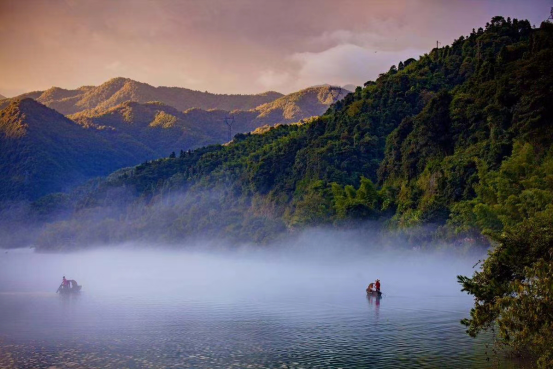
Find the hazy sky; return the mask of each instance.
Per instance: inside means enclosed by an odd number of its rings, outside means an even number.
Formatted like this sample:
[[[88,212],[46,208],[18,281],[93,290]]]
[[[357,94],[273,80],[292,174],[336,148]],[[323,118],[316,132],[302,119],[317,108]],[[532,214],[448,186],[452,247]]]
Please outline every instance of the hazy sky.
[[[495,15],[529,20],[537,26],[548,17],[553,2],[545,0],[523,1],[420,0],[395,1],[349,0],[278,0],[271,1],[257,0],[0,0],[0,94],[11,96],[30,91],[46,89],[52,86],[74,88],[84,85],[98,85],[113,77],[123,76],[158,86],[177,86],[220,93],[254,93],[271,90],[287,93],[315,84],[362,84],[402,60],[421,55],[434,47],[437,40],[445,46],[461,35],[469,34],[472,28],[482,26]]]

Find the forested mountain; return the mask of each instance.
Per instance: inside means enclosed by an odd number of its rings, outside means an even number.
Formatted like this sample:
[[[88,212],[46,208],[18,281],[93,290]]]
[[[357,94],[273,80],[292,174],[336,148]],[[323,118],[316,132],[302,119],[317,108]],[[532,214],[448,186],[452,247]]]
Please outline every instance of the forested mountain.
[[[59,113],[31,99],[14,100],[0,112],[0,200],[35,199],[52,192],[68,190],[92,177],[104,175],[122,167],[132,165],[153,157],[156,153],[147,147],[134,140],[122,140],[114,141],[105,139],[95,132],[86,130]]]
[[[228,141],[227,127],[224,122],[225,118],[230,116],[228,111],[214,110],[190,109],[183,112],[159,102],[142,103],[127,101],[102,113],[94,114],[83,112],[67,116],[85,129],[97,131],[108,138],[118,134],[125,134],[147,145],[157,152],[157,156],[152,158],[158,158],[166,156],[173,151],[186,150],[216,143],[223,143]],[[249,124],[255,117],[254,112],[245,114],[237,114],[233,128],[237,132],[247,132],[258,127]]]
[[[89,195],[95,205],[105,205],[104,197],[109,189],[124,186],[136,195],[139,202],[168,193],[217,192],[220,197],[217,213],[221,218],[206,220],[205,207],[172,208],[172,213],[186,224],[186,230],[174,230],[179,237],[209,230],[221,236],[262,242],[275,236],[274,230],[290,230],[311,224],[342,223],[359,219],[387,218],[401,226],[430,223],[440,226],[441,232],[476,236],[485,229],[500,230],[508,221],[501,204],[482,205],[485,197],[489,200],[497,179],[486,182],[491,188],[484,189],[486,176],[501,172],[511,161],[534,160],[528,166],[538,172],[549,165],[552,131],[551,72],[551,26],[546,24],[540,29],[532,29],[528,22],[497,18],[485,28],[458,39],[450,46],[434,50],[416,60],[409,58],[333,105],[325,115],[308,124],[278,127],[262,135],[237,135],[232,145],[207,147],[179,158],[149,162],[111,178]],[[532,211],[545,208],[551,193],[549,176],[544,173],[544,180],[522,184],[516,189],[526,194],[517,201],[530,201],[534,207],[512,202],[513,210]],[[502,194],[503,198],[516,201],[512,194]],[[517,175],[527,177],[531,173],[515,171]],[[145,219],[141,222],[148,230],[151,224]],[[224,216],[227,211],[241,216]],[[168,227],[158,227],[159,232],[166,232]],[[146,210],[140,217],[150,216]],[[254,222],[257,230],[249,229]]]
[[[226,111],[217,109],[207,110],[194,108],[181,112],[174,108],[159,102],[141,103],[128,101],[106,111],[99,113],[87,111],[67,116],[84,127],[103,130],[107,132],[118,131],[127,133],[147,144],[152,141],[156,151],[163,153],[158,157],[162,157],[169,152],[228,141],[228,127],[224,122],[225,118],[233,118],[232,134],[249,132],[263,126],[296,122],[303,119],[309,118],[323,114],[332,103],[345,96],[345,91],[336,91],[327,86],[313,88],[309,88],[284,96],[272,102],[261,105],[254,109]],[[147,137],[154,134],[160,137]]]
[[[315,116],[319,116],[325,112],[331,104],[345,97],[349,91],[342,89],[335,90],[336,87],[326,86],[311,87],[282,97],[272,102],[264,104],[255,108],[257,115],[256,120],[259,122],[266,121],[286,123],[298,122],[303,119]]]
[[[350,226],[361,220],[383,220],[389,227],[402,228],[427,224],[424,235],[412,241],[423,247],[426,239],[448,239],[460,248],[475,245],[479,239],[492,241],[495,247],[474,277],[459,277],[464,290],[476,297],[476,306],[466,323],[471,335],[498,324],[500,339],[517,350],[538,357],[540,366],[552,366],[552,23],[545,22],[536,30],[528,22],[495,17],[487,26],[417,59],[404,60],[332,106],[324,116],[302,124],[275,127],[262,134],[238,134],[228,146],[210,146],[114,173],[105,180],[88,184],[66,200],[74,214],[64,221],[50,224],[41,235],[40,249],[76,248],[89,244],[102,244],[131,240],[157,240],[181,242],[184,238],[202,235],[262,243],[309,225]]]
[[[126,171],[119,179],[113,176],[90,195],[100,205],[107,189],[125,185],[143,200],[164,192],[218,191],[223,189],[220,213],[236,210],[235,195],[239,194],[241,207],[249,208],[239,219],[231,217],[206,223],[228,236],[237,235],[225,229],[227,225],[247,239],[262,241],[273,234],[265,231],[264,222],[269,221],[282,230],[307,225],[369,218],[390,217],[401,226],[432,222],[437,225],[446,225],[447,219],[461,231],[468,232],[472,229],[500,229],[505,216],[498,213],[495,225],[481,226],[480,220],[461,211],[473,208],[481,195],[479,186],[484,184],[485,174],[502,173],[503,167],[531,150],[534,171],[549,165],[552,132],[551,69],[551,26],[546,24],[540,29],[532,29],[528,21],[495,19],[485,29],[472,32],[468,37],[461,37],[450,46],[434,50],[416,60],[409,58],[333,105],[325,115],[308,124],[277,127],[262,135],[237,135],[232,145],[207,147],[179,158],[153,161]],[[544,182],[527,184],[538,188],[536,209],[542,208],[548,193],[549,176]],[[242,231],[242,227],[255,220],[260,234]],[[198,221],[205,215],[200,209],[191,217]],[[206,231],[189,224],[190,233]]]
[[[1,164],[0,181],[0,201],[20,199],[36,199],[49,193],[69,190],[90,178],[107,174],[126,166],[136,165],[144,161],[164,157],[171,153],[229,141],[228,129],[223,120],[233,115],[232,134],[251,132],[259,127],[291,122],[322,114],[332,102],[343,97],[326,86],[303,90],[283,97],[252,110],[230,112],[221,110],[189,109],[183,112],[159,102],[141,103],[128,101],[100,113],[89,111],[73,114],[66,117],[29,98],[22,100],[15,99],[0,112],[2,131],[0,138],[0,158],[4,159]],[[13,132],[25,131],[21,135]]]
[[[125,78],[114,78],[99,86],[84,86],[74,90],[68,90],[57,87],[53,87],[45,91],[37,91],[24,94],[13,98],[14,99],[32,98],[53,109],[65,115],[77,113],[86,110],[92,110],[96,113],[100,113],[127,101],[133,101],[143,103],[154,101],[158,101],[171,106],[179,110],[185,110],[191,108],[233,110],[237,109],[248,110],[275,100],[284,95],[271,91],[254,95],[236,95],[216,94],[175,87],[154,87],[150,85]],[[10,101],[0,102],[0,108],[5,107]]]

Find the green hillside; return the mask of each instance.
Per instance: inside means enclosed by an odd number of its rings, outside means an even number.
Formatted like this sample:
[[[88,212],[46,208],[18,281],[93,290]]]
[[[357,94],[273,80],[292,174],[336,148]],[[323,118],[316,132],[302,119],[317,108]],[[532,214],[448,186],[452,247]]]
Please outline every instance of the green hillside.
[[[118,77],[110,80],[99,86],[84,86],[74,90],[68,90],[57,87],[44,91],[37,91],[28,93],[15,97],[14,99],[32,98],[45,105],[60,112],[65,115],[91,110],[98,114],[127,101],[133,101],[143,103],[154,101],[158,101],[181,110],[192,108],[229,110],[239,109],[244,110],[251,109],[274,100],[284,95],[271,91],[254,95],[238,95],[216,94],[175,87],[156,87],[129,79]],[[0,102],[0,108],[5,107],[10,101]]]
[[[347,227],[369,220],[380,220],[389,227],[404,229],[425,226],[411,241],[424,248],[427,241],[443,239],[462,249],[488,240],[495,245],[482,267],[472,278],[459,277],[464,290],[476,297],[476,305],[467,324],[471,335],[498,323],[500,339],[517,350],[541,358],[544,367],[552,364],[552,23],[543,23],[539,29],[533,29],[528,22],[495,17],[487,26],[417,59],[407,59],[332,106],[323,117],[301,124],[273,128],[262,134],[237,135],[230,146],[212,146],[123,170],[72,195],[73,216],[44,230],[39,247],[46,250],[139,239],[175,242],[199,235],[263,243],[311,225]]]

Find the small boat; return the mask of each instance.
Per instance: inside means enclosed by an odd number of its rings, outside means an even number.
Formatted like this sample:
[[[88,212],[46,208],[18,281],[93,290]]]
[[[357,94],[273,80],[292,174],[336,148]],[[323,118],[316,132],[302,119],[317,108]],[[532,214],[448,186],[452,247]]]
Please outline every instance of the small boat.
[[[67,294],[75,294],[80,292],[82,288],[82,286],[77,284],[78,283],[74,280],[69,280],[69,284],[68,286],[60,285],[57,291],[56,292],[64,295]]]
[[[77,287],[72,287],[60,288],[58,292],[63,295],[69,294],[73,294],[80,293],[82,286],[75,286]]]
[[[368,296],[373,296],[380,297],[382,296],[382,292],[380,291],[366,291]]]

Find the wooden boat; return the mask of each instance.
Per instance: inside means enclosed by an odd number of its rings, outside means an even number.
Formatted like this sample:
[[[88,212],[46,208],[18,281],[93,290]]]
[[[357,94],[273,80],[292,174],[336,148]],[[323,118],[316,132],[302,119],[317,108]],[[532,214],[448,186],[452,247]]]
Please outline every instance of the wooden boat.
[[[67,286],[63,286],[65,285],[61,284],[56,292],[62,294],[73,294],[81,292],[82,286],[77,284],[78,283],[74,280],[69,280],[69,285]]]
[[[61,294],[64,295],[69,294],[73,294],[80,293],[82,286],[77,286],[73,287],[69,287],[61,288],[57,291]]]
[[[382,296],[382,292],[380,291],[368,291],[366,290],[367,295],[370,296],[380,297]]]

